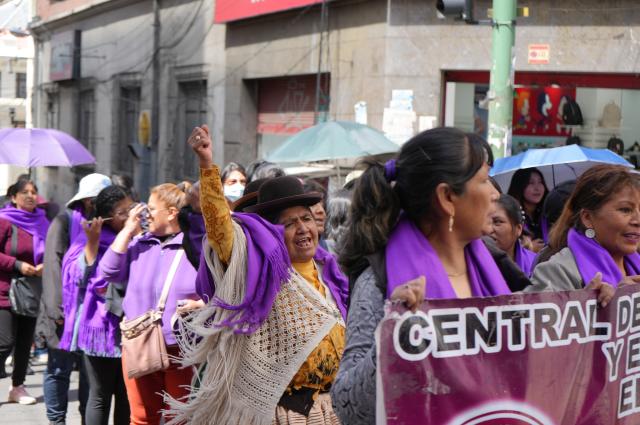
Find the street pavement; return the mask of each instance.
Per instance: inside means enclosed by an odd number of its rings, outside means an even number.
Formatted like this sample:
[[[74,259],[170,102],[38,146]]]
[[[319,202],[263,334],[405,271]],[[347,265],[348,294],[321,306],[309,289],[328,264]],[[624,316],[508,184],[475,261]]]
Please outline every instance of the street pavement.
[[[43,397],[43,373],[46,367],[45,365],[37,365],[32,367],[35,373],[34,375],[28,375],[25,384],[27,390],[31,395],[37,398],[37,404],[25,406],[13,403],[7,403],[8,394],[11,383],[10,377],[0,379],[0,424],[13,425],[48,425]],[[72,372],[69,396],[69,402],[66,425],[81,425],[81,418],[78,409],[79,405],[77,396],[78,380],[79,377],[78,372]],[[7,372],[10,373],[12,367],[7,367]]]

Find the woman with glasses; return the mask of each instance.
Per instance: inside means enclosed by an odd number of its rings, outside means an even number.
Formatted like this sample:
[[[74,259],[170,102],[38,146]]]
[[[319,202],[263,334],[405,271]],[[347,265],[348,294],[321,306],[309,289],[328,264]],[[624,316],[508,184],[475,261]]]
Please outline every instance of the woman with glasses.
[[[126,222],[129,210],[133,203],[129,191],[119,186],[109,186],[101,191],[95,199],[96,218],[89,222],[83,221],[82,225],[84,233],[75,240],[62,261],[64,306],[69,317],[79,320],[66,320],[60,344],[61,349],[74,351],[80,348],[84,353],[83,360],[89,381],[89,394],[85,417],[86,424],[108,425],[111,398],[115,397],[114,425],[124,425],[129,423],[129,407],[122,375],[120,337],[119,323],[121,318],[107,302],[109,287],[115,290],[116,282],[111,283],[103,278],[97,271],[97,265],[104,254]]]
[[[178,216],[180,209],[186,205],[186,194],[174,184],[166,183],[152,188],[147,207],[139,204],[132,208],[125,223],[100,261],[97,271],[101,279],[110,282],[122,282],[126,289],[122,306],[126,320],[136,319],[149,311],[157,309],[165,281],[170,280],[169,290],[162,316],[162,332],[169,357],[174,358],[180,354],[172,327],[172,317],[204,305],[197,294],[195,285],[196,271],[183,252],[182,246],[184,234],[180,231]],[[191,368],[181,368],[173,360],[168,368],[136,378],[129,378],[127,371],[127,353],[123,352],[122,366],[131,412],[131,424],[160,424],[162,417],[162,410],[166,408],[163,398],[164,392],[177,400],[188,395],[192,376]],[[179,255],[175,278],[168,278],[174,258]],[[141,222],[144,217],[147,221],[149,230],[141,234]]]

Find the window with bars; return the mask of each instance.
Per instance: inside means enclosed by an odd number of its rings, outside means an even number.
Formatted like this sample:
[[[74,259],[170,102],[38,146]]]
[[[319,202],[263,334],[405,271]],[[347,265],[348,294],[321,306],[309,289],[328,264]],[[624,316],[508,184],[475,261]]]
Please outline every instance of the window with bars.
[[[198,80],[179,83],[179,110],[181,124],[178,129],[177,133],[178,139],[174,143],[174,148],[175,158],[180,160],[175,161],[174,172],[174,177],[178,180],[184,180],[186,179],[194,181],[198,179],[198,164],[195,156],[187,144],[186,141],[195,126],[199,126],[206,122],[207,116],[207,80]]]
[[[27,96],[26,77],[26,73],[16,73],[16,98],[26,98]]]
[[[134,161],[128,145],[138,143],[138,124],[140,109],[141,87],[127,87],[121,87],[120,92],[119,124],[116,161],[115,168],[121,173],[129,175],[133,175],[133,171]]]
[[[59,96],[57,92],[47,92],[46,117],[46,128],[59,128]]]
[[[94,147],[95,129],[95,125],[94,121],[95,117],[95,101],[93,88],[89,90],[82,90],[80,93],[79,106],[80,110],[78,128],[78,137],[81,143],[89,150],[93,153],[95,153]]]

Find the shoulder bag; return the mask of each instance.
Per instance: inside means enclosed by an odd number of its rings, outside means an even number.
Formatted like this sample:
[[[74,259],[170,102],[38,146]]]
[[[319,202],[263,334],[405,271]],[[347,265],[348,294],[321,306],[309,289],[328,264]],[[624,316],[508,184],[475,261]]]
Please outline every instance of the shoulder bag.
[[[38,316],[42,291],[41,278],[36,276],[23,276],[18,274],[11,278],[9,296],[12,312],[19,315],[36,318]],[[18,237],[18,228],[12,224],[11,235],[11,256],[16,257],[17,253]]]
[[[156,309],[150,310],[140,316],[130,320],[125,317],[120,324],[122,335],[122,349],[125,362],[127,375],[131,379],[147,375],[157,371],[167,369],[170,364],[162,329],[162,318],[168,293],[184,251],[180,248],[176,253],[164,283],[161,295]]]

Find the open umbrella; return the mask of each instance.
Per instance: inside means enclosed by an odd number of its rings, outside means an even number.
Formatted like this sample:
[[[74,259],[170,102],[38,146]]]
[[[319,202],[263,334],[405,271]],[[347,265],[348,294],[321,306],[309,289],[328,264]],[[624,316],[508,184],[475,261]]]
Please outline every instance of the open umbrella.
[[[289,138],[279,147],[265,158],[269,161],[278,163],[307,162],[352,158],[396,152],[400,147],[388,139],[380,132],[370,127],[352,122],[340,121],[332,121],[315,125],[300,132]]]
[[[587,148],[576,145],[571,145],[548,149],[530,149],[517,155],[496,160],[490,174],[499,184],[504,191],[508,190],[513,175],[518,169],[535,168],[541,171],[547,184],[551,188],[565,181],[575,179],[589,168],[597,164],[614,164],[633,168],[633,165],[617,154],[607,149],[595,149]]]
[[[21,128],[6,128],[0,130],[0,164],[8,164],[26,167],[49,166],[71,166],[95,163],[95,158],[82,144],[71,136],[59,130],[36,128],[29,129]]]

